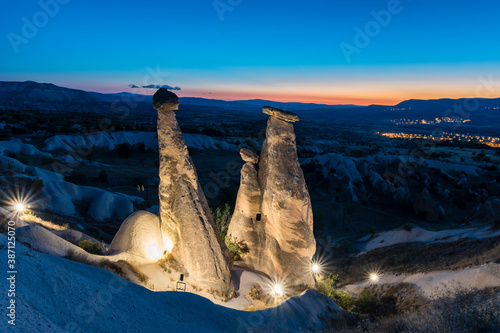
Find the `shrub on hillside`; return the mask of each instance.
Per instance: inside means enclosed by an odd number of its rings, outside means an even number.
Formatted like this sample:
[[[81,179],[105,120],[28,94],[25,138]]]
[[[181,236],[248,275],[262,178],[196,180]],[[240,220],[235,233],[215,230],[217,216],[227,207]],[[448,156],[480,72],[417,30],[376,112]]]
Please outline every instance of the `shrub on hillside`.
[[[79,242],[79,247],[86,251],[87,252],[92,254],[101,255],[103,254],[101,246],[101,244],[97,242],[93,244],[91,240],[84,240]]]
[[[230,220],[232,216],[230,212],[231,209],[229,205],[226,203],[223,208],[217,207],[213,213],[212,212],[213,219],[218,230],[221,236],[221,237],[225,238],[227,234],[228,229]]]
[[[65,181],[70,182],[77,185],[84,185],[87,183],[87,179],[86,175],[82,172],[75,170],[73,170],[70,175],[66,176],[65,177]]]
[[[116,145],[114,150],[112,151],[114,152],[121,158],[129,158],[133,156],[134,150],[132,145],[129,145],[131,144],[127,142],[125,143],[124,143]]]
[[[339,279],[338,275],[329,274],[329,276],[316,282],[316,289],[320,292],[331,298],[335,303],[343,309],[348,311],[352,309],[354,305],[354,300],[351,294],[341,289],[335,287]]]
[[[108,182],[108,174],[106,170],[101,170],[98,177],[98,181],[103,184]]]

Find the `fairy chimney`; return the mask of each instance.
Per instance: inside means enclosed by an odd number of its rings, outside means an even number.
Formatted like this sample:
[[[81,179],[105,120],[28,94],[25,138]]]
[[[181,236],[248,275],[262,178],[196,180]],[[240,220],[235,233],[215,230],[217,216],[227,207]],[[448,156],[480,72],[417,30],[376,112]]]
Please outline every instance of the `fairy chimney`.
[[[228,294],[234,290],[230,270],[231,259],[215,225],[203,191],[198,181],[198,177],[184,140],[174,112],[178,110],[179,100],[177,95],[162,87],[153,95],[153,106],[158,112],[159,169],[160,181],[159,187],[160,227],[166,248],[170,247],[172,256],[181,264],[188,273],[187,282],[198,287],[209,289]]]

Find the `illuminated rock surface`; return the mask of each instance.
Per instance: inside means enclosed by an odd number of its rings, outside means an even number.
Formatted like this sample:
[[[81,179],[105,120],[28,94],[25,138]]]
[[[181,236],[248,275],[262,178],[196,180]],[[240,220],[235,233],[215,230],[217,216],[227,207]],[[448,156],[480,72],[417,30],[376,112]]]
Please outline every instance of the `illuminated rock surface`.
[[[109,247],[110,254],[116,254],[124,252],[136,255],[147,260],[156,261],[162,257],[164,249],[163,240],[161,236],[159,219],[157,215],[144,211],[137,211],[131,215],[123,222]]]
[[[261,222],[256,220],[257,214],[260,214],[261,192],[259,184],[258,173],[255,165],[258,161],[258,156],[246,148],[241,148],[240,153],[244,161],[246,161],[241,170],[241,174],[240,185],[234,212],[228,230],[229,237],[235,242],[243,242],[252,250],[246,256],[246,261],[253,263],[257,262],[261,256],[265,254],[262,248],[263,239],[265,231],[264,226]]]
[[[301,167],[298,161],[293,122],[298,120],[298,116],[278,109],[265,107],[263,112],[271,115],[268,121],[266,136],[261,153],[258,172],[252,164],[248,163],[242,168],[241,186],[233,218],[230,225],[229,234],[233,241],[244,241],[251,251],[243,259],[249,267],[262,271],[272,278],[281,277],[289,284],[295,285],[302,284],[310,285],[314,284],[309,264],[315,252],[316,245],[313,233],[313,220],[311,202]]]
[[[198,181],[198,177],[176,119],[174,111],[178,109],[178,99],[176,95],[165,89],[159,89],[153,97],[153,105],[158,111],[158,132],[160,163],[160,181],[159,188],[160,210],[160,226],[165,241],[173,244],[172,255],[189,273],[185,282],[196,286],[224,293],[230,293],[233,289],[229,265],[230,261],[228,253],[214,224],[210,210],[201,187]]]
[[[266,106],[264,107],[263,108],[263,113],[267,114],[281,120],[288,122],[295,122],[300,120],[299,116],[293,113],[281,110],[276,108]]]
[[[240,154],[242,158],[245,162],[253,164],[257,164],[259,159],[259,156],[250,150],[246,148],[241,148],[240,150]]]

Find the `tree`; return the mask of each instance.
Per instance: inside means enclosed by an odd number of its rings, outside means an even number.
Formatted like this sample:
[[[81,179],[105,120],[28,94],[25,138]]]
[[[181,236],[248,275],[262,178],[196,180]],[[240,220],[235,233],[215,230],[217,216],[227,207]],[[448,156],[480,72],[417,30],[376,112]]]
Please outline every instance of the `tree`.
[[[108,174],[106,170],[101,170],[98,177],[98,181],[101,183],[107,183],[108,181]]]
[[[126,143],[119,144],[115,146],[114,152],[116,152],[120,158],[130,158],[133,154],[133,147],[129,144],[131,143],[126,142]]]

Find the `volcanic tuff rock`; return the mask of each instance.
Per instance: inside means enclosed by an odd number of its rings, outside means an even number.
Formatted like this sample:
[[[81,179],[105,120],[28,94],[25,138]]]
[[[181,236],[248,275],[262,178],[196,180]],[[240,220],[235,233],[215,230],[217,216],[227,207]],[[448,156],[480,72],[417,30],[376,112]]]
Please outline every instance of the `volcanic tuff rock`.
[[[467,221],[470,222],[476,222],[484,224],[492,224],[497,226],[500,225],[500,198],[496,197],[489,197],[484,204],[480,206],[476,213]]]
[[[249,267],[265,272],[272,278],[281,277],[289,284],[294,285],[303,284],[311,286],[314,282],[310,270],[311,260],[315,252],[316,245],[313,233],[313,220],[311,202],[302,171],[298,161],[294,130],[292,122],[298,120],[298,116],[278,109],[265,107],[263,112],[271,115],[268,121],[266,136],[260,158],[259,169],[248,163],[242,168],[241,184],[235,209],[235,214],[232,218],[228,233],[229,237],[235,242],[244,241],[247,245],[250,252],[243,259]]]
[[[413,208],[416,215],[422,215],[427,221],[434,222],[438,222],[440,215],[444,215],[442,209],[437,202],[433,200],[427,188],[424,188],[417,196],[413,203]]]
[[[244,242],[250,251],[245,257],[245,261],[252,263],[259,262],[265,254],[262,247],[265,237],[265,228],[261,221],[256,218],[260,214],[261,194],[261,190],[259,184],[258,173],[254,164],[248,162],[241,168],[241,179],[234,212],[228,230],[228,236],[235,242]]]
[[[288,122],[295,122],[300,120],[299,116],[293,113],[281,110],[276,108],[266,106],[264,107],[263,108],[263,113],[267,114],[281,120]]]
[[[246,162],[254,164],[257,164],[259,159],[259,156],[250,150],[246,148],[241,148],[240,150],[240,154],[243,160]]]
[[[174,111],[178,109],[178,97],[173,93],[163,88],[157,91],[153,97],[153,105],[158,111],[158,133],[160,160],[160,181],[159,188],[160,210],[159,214],[161,229],[165,243],[171,242],[173,246],[172,253],[173,257],[182,264],[189,273],[186,282],[203,288],[210,288],[215,291],[229,294],[234,288],[231,278],[229,253],[224,245],[215,225],[208,205],[202,189],[198,181],[198,177],[176,119]]]
[[[126,252],[133,254],[150,261],[156,261],[162,256],[163,242],[160,230],[160,224],[158,216],[146,211],[137,211],[128,217],[123,223],[109,246],[109,250],[111,254],[117,254],[122,252]]]

